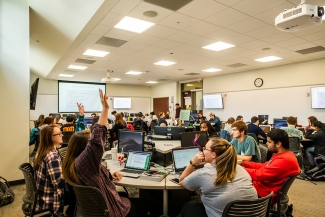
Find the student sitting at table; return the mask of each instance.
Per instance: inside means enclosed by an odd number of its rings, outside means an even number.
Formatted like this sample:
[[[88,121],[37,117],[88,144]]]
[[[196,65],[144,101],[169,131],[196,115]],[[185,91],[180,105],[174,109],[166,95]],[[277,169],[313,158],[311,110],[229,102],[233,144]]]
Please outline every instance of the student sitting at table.
[[[180,177],[180,185],[187,189],[192,191],[199,190],[201,193],[201,197],[202,203],[191,201],[184,204],[182,208],[181,217],[201,217],[205,216],[214,217],[221,217],[225,206],[230,202],[236,200],[245,200],[256,199],[257,195],[256,191],[252,185],[252,181],[248,173],[241,166],[237,165],[237,156],[235,148],[226,140],[219,138],[211,138],[203,149],[203,153],[201,152],[197,153],[186,168]],[[198,170],[194,171],[195,167],[203,161],[210,164]]]
[[[318,121],[314,121],[312,125],[312,128],[307,131],[305,135],[305,138],[314,140],[314,145],[306,149],[306,153],[308,160],[310,164],[310,168],[308,169],[312,169],[316,166],[314,160],[314,156],[319,155],[317,154],[325,155],[325,126],[322,122]]]
[[[36,128],[44,121],[45,117],[43,114],[41,114],[38,119],[34,122],[35,124],[35,128]]]
[[[252,133],[256,135],[257,138],[264,138],[264,139],[266,138],[266,134],[265,133],[259,126],[259,121],[258,117],[254,116],[251,119],[251,123],[247,125],[248,129],[247,131],[248,133]]]
[[[297,137],[301,140],[303,137],[303,132],[297,129],[296,130],[297,119],[295,117],[291,116],[289,116],[286,121],[287,121],[287,123],[288,127],[281,127],[280,129],[284,130],[288,133],[289,137]]]
[[[120,129],[124,129],[126,128],[126,124],[122,117],[121,113],[117,113],[115,116],[116,120],[115,118],[115,123],[112,129],[109,130],[110,136],[110,137],[109,141],[111,146],[112,146],[113,142],[118,139],[118,133]]]
[[[288,135],[284,130],[278,129],[274,129],[267,134],[267,141],[268,151],[273,153],[272,158],[267,162],[263,163],[259,163],[243,161],[241,164],[246,170],[250,175],[253,181],[253,184],[256,189],[259,196],[264,197],[268,195],[272,192],[274,192],[272,204],[276,203],[277,196],[280,189],[288,177],[297,175],[301,172],[296,158],[293,152],[289,151],[289,139]]]
[[[208,136],[209,138],[216,137],[217,137],[217,133],[209,121],[202,121],[200,124],[200,131],[207,131]]]
[[[232,134],[232,130],[231,126],[235,121],[236,120],[232,117],[228,118],[228,119],[226,123],[225,122],[224,130],[227,130],[231,136]]]
[[[89,131],[81,131],[74,134],[70,138],[65,158],[63,164],[63,174],[66,180],[70,184],[74,184],[92,186],[98,188],[102,194],[112,217],[146,216],[146,209],[142,208],[137,210],[134,202],[136,198],[129,199],[125,197],[120,196],[113,181],[118,181],[122,179],[122,175],[117,171],[112,174],[110,172],[106,167],[101,164],[102,157],[104,152],[103,148],[105,144],[107,131],[106,127],[109,107],[108,96],[99,89],[101,104],[102,102],[102,111],[97,124],[94,125],[93,131],[90,135]]]

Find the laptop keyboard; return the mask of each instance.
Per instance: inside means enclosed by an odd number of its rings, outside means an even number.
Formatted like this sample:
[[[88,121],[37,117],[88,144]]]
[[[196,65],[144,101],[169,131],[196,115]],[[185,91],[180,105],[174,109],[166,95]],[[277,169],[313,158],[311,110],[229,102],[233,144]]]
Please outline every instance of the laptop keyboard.
[[[130,169],[123,169],[119,171],[121,172],[125,172],[129,173],[140,174],[144,172],[142,171],[134,170]]]

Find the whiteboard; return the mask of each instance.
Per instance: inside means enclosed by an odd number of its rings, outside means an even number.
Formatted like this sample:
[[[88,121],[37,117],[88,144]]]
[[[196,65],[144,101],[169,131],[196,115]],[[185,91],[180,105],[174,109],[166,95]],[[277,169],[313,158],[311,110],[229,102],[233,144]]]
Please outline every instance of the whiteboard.
[[[110,114],[112,111],[122,112],[135,113],[142,112],[143,114],[148,113],[150,113],[151,98],[149,97],[118,97],[120,96],[113,97],[113,96],[109,98],[109,104],[110,108],[109,110]],[[131,98],[131,107],[129,108],[114,108],[113,105],[114,98]]]
[[[325,109],[311,109],[311,98],[310,94],[311,90],[311,86],[301,86],[299,87],[278,88],[272,89],[251,90],[245,91],[238,91],[221,93],[223,96],[224,109],[203,109],[204,115],[208,115],[210,112],[214,112],[222,121],[226,121],[230,116],[235,118],[239,115],[243,116],[245,122],[250,122],[251,116],[264,115],[269,115],[269,123],[273,123],[273,118],[279,118],[293,116],[298,118],[298,124],[305,126],[308,124],[307,119],[310,116],[316,116],[320,121],[325,122]],[[209,95],[212,93],[204,94],[205,95]]]

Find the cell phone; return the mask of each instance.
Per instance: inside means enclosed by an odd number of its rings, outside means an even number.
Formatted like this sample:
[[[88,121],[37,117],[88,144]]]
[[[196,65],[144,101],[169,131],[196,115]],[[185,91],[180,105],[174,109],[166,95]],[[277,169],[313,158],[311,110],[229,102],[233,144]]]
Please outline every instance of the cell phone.
[[[175,179],[170,179],[170,181],[176,184],[179,184],[179,179],[177,178],[173,178]]]

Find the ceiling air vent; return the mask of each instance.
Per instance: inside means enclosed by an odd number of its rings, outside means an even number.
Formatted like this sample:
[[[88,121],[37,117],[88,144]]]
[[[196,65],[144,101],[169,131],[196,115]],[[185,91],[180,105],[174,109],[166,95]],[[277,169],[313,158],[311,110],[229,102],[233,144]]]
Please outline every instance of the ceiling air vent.
[[[144,2],[150,3],[167,9],[175,11],[179,10],[181,8],[193,0],[144,0]]]
[[[75,62],[88,64],[92,64],[96,62],[96,60],[91,60],[78,58]]]
[[[228,65],[226,66],[234,68],[245,66],[248,66],[246,64],[238,63],[234,64]]]
[[[156,81],[169,81],[171,79],[159,79]]]
[[[320,46],[315,46],[317,47],[313,47],[305,49],[294,51],[301,54],[308,54],[317,52],[324,51],[325,49],[324,47]]]
[[[106,46],[119,47],[128,41],[113,38],[102,36],[104,37],[102,37],[95,43],[98,44],[104,45]]]
[[[192,73],[183,74],[186,75],[192,76],[199,75],[200,75],[200,73],[196,73],[190,72]]]

